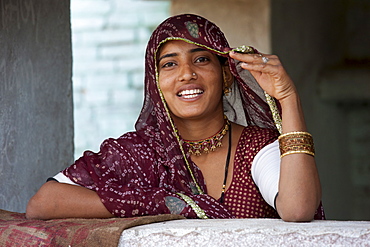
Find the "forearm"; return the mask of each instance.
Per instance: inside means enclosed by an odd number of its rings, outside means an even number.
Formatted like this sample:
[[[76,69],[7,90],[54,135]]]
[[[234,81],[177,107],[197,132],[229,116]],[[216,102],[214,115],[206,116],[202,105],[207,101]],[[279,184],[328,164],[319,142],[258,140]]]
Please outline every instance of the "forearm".
[[[175,214],[179,214],[189,218],[196,218],[198,217],[191,206],[175,193],[167,191],[163,188],[132,189],[124,188],[120,190],[113,185],[108,191],[99,194],[84,187],[51,181],[44,184],[36,194],[32,197],[27,206],[26,217],[30,219],[46,219],[67,218],[106,218],[113,217],[113,213],[118,217],[135,217],[144,215]],[[207,201],[212,200],[212,205],[217,202],[212,198],[205,195],[187,195],[192,197],[206,213],[211,218],[227,218],[231,217],[227,211],[222,206],[214,216],[209,207],[210,203]],[[121,194],[117,199],[116,193]],[[197,197],[202,196],[202,201]],[[104,199],[105,204],[101,203]],[[112,200],[108,198],[116,198]]]
[[[279,194],[276,199],[276,207],[282,219],[288,221],[308,221],[313,219],[315,211],[319,204],[321,196],[321,188],[314,158],[307,154],[290,154],[285,156],[281,159],[281,163],[279,185]],[[306,131],[306,126],[298,95],[293,82],[283,67],[278,57],[274,55],[263,54],[262,56],[257,54],[242,54],[235,52],[231,52],[229,56],[242,62],[241,67],[250,71],[264,91],[279,101],[282,108],[282,125],[283,133],[287,133],[295,131]]]
[[[106,218],[113,217],[105,207],[96,192],[80,186],[66,184],[64,183],[59,183],[55,181],[49,181],[43,185],[40,189],[30,200],[27,206],[26,215],[27,218],[38,219],[72,218]]]
[[[218,203],[215,199],[205,194],[199,195],[188,194],[171,192],[162,187],[149,187],[145,188],[121,186],[112,184],[108,190],[99,190],[99,195],[107,209],[113,214],[118,217],[134,217],[146,215],[173,214],[178,214],[190,218],[198,218],[197,208],[199,207],[209,218],[230,218],[231,216],[223,206]],[[187,197],[194,202],[189,204],[185,197]],[[217,203],[217,213],[214,209]],[[120,198],[116,198],[118,194]]]
[[[281,160],[281,165],[279,185],[279,194],[276,201],[276,206],[279,214],[285,221],[309,221],[313,219],[315,211],[317,208],[321,199],[321,188],[318,174],[314,157],[307,154],[292,154],[284,156]],[[306,131],[306,125],[304,119],[303,113],[299,99],[296,93],[295,93],[280,101],[282,109],[282,124],[283,133],[287,133],[297,131]]]

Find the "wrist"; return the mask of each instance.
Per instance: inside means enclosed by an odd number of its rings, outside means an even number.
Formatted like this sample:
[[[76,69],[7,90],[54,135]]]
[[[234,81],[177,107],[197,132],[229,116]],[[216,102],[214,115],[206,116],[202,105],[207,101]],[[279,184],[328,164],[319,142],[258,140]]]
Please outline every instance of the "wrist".
[[[279,102],[281,106],[282,116],[282,127],[283,133],[298,131],[307,131],[303,111],[301,106],[300,99],[297,93],[294,93],[285,98]]]
[[[282,108],[286,107],[286,108],[294,106],[300,106],[300,100],[298,94],[296,92],[292,92],[292,93],[285,97],[279,100],[279,102]]]

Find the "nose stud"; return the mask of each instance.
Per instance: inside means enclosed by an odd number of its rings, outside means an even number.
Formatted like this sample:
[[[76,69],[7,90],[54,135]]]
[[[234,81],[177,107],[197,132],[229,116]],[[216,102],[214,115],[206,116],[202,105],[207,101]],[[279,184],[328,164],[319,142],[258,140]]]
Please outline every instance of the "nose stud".
[[[191,74],[194,76],[196,76],[196,73],[194,72]]]

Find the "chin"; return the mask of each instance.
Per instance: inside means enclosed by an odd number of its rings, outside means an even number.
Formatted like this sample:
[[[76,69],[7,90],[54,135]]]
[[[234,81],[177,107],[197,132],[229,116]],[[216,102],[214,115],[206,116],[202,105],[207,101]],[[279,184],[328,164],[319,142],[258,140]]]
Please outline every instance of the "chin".
[[[198,118],[202,116],[202,113],[198,112],[190,111],[188,112],[183,112],[171,113],[171,115],[173,118],[182,119],[194,119]]]

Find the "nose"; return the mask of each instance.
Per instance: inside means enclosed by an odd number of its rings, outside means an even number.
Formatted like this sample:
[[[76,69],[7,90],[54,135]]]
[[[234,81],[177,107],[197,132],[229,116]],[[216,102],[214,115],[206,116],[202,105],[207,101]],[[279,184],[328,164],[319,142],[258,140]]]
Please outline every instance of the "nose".
[[[181,81],[189,81],[197,78],[197,74],[195,73],[193,68],[189,65],[186,64],[186,65],[181,66],[180,70],[179,71],[178,80]]]

